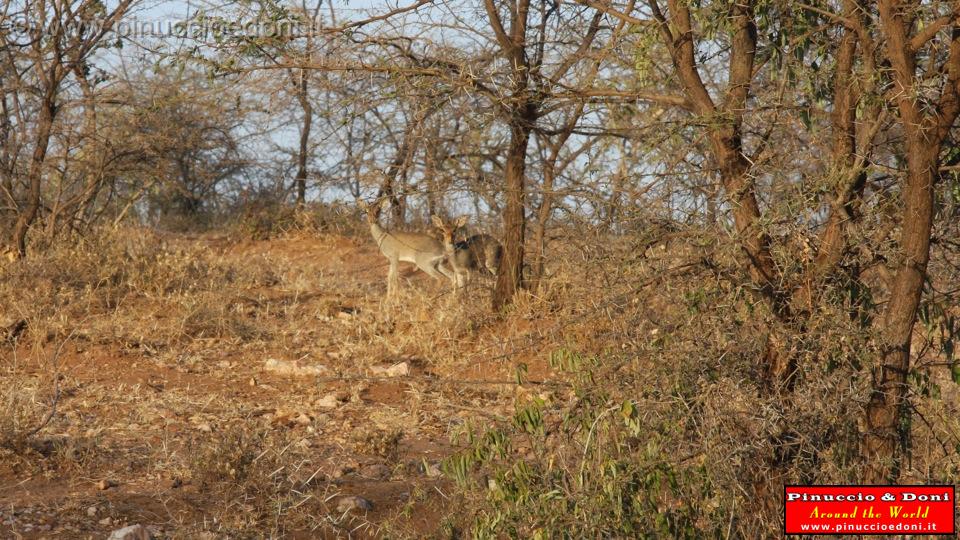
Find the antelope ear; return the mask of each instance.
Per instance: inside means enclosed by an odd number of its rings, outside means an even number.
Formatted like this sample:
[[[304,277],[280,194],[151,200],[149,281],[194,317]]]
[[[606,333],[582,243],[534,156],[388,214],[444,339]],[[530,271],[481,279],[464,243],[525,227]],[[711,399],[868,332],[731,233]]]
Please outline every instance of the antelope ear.
[[[379,207],[383,210],[387,210],[390,206],[390,202],[389,198],[385,197],[384,197],[380,203]]]
[[[432,215],[431,218],[433,225],[438,228],[443,229],[444,225],[442,220],[439,216],[435,215]]]
[[[455,224],[457,228],[459,228],[465,226],[468,220],[468,216],[461,216],[456,220]]]

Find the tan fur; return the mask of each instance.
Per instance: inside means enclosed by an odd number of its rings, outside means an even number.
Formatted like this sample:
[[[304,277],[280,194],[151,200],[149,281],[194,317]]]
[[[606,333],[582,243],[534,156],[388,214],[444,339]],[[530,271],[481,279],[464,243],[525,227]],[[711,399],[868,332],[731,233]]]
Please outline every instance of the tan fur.
[[[369,205],[360,200],[357,205],[365,212],[371,235],[381,252],[388,260],[390,264],[387,282],[387,297],[395,295],[399,285],[398,262],[409,262],[415,264],[417,268],[436,279],[444,277],[454,282],[454,274],[442,265],[445,255],[443,246],[438,240],[427,234],[385,230],[379,223],[380,208],[389,204],[386,200],[379,205]]]

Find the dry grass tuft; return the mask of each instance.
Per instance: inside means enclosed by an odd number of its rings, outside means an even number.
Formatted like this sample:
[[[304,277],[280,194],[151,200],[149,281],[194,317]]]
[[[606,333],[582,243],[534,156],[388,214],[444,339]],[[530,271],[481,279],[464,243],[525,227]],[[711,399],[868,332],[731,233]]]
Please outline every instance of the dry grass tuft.
[[[9,370],[0,379],[0,427],[0,447],[10,450],[22,450],[28,442],[28,438],[42,423],[49,409],[49,403],[45,403],[42,397],[44,393],[38,381],[30,380]]]

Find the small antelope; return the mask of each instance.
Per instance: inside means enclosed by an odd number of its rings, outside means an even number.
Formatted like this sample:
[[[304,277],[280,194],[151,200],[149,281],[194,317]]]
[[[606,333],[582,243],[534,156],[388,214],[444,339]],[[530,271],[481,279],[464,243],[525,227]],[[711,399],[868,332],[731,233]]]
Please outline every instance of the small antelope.
[[[479,234],[471,236],[460,242],[454,242],[454,236],[457,230],[465,226],[468,216],[462,216],[450,224],[435,214],[432,218],[434,226],[441,231],[446,258],[452,267],[455,275],[455,287],[459,288],[465,286],[472,272],[484,273],[493,276],[497,275],[502,255],[502,245],[493,237],[486,234]]]
[[[453,273],[442,264],[446,256],[442,245],[438,240],[427,234],[385,230],[379,223],[380,210],[389,205],[389,201],[385,200],[380,204],[369,205],[363,201],[357,201],[358,206],[365,212],[372,236],[383,255],[390,263],[387,280],[387,297],[393,296],[398,289],[399,284],[398,263],[402,261],[415,264],[417,268],[436,279],[445,277],[455,283]]]

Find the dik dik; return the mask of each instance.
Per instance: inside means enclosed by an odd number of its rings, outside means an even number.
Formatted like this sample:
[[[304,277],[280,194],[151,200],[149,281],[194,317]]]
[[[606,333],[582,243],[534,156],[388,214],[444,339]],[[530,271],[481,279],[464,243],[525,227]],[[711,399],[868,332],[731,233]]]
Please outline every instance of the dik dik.
[[[455,275],[455,287],[460,288],[465,286],[471,274],[475,272],[495,276],[498,270],[502,256],[502,245],[493,237],[486,234],[479,234],[471,236],[461,242],[455,242],[455,232],[466,225],[467,217],[463,215],[452,223],[445,222],[440,216],[433,215],[432,219],[434,226],[441,231],[444,250],[447,260],[452,267]]]
[[[455,284],[455,275],[443,265],[446,256],[443,245],[439,241],[427,234],[385,230],[379,223],[381,208],[388,206],[389,202],[385,199],[381,204],[369,205],[362,201],[357,202],[358,206],[365,211],[371,234],[383,255],[390,263],[387,282],[387,297],[393,296],[398,289],[399,284],[398,263],[402,261],[413,263],[420,269],[435,279],[445,277]]]

